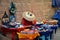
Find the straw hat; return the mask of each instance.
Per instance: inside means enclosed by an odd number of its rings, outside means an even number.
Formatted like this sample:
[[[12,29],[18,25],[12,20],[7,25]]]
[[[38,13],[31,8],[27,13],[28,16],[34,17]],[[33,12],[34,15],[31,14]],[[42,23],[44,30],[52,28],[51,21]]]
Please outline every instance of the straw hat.
[[[24,18],[29,21],[31,21],[35,20],[35,15],[33,13],[29,12],[24,12],[23,14],[23,18]]]

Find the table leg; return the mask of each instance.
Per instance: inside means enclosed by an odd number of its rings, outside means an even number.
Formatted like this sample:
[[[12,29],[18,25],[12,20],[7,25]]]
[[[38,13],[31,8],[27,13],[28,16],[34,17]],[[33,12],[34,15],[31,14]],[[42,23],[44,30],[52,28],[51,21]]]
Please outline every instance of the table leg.
[[[15,34],[15,32],[12,32],[12,40],[14,40]]]
[[[58,29],[55,29],[55,35],[57,30]]]

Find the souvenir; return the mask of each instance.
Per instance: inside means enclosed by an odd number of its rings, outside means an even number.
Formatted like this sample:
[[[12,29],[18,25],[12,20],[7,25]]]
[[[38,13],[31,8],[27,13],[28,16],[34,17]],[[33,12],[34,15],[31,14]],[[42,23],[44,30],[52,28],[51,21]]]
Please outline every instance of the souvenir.
[[[7,12],[5,12],[2,18],[2,23],[3,25],[7,25],[9,21],[8,16],[6,13]]]
[[[22,22],[22,25],[29,26],[27,25],[32,25],[36,24],[36,18],[34,14],[30,12],[24,12],[22,16],[23,16],[22,20],[21,24]]]
[[[9,7],[9,11],[11,15],[14,15],[16,12],[16,8],[14,3],[12,1],[11,4]]]

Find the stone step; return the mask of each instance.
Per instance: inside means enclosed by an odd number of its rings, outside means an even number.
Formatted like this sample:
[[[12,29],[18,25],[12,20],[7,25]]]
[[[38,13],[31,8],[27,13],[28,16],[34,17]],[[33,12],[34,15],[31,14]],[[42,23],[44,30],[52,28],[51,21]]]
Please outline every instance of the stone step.
[[[0,40],[10,40],[10,39],[0,34]]]

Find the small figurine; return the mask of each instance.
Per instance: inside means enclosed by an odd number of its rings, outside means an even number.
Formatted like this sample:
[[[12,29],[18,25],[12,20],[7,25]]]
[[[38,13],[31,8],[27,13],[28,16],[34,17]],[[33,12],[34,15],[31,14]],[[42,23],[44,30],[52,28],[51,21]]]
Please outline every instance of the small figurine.
[[[10,7],[9,5],[9,9],[10,15],[14,15],[16,12],[16,8],[14,2],[11,2]]]
[[[5,12],[2,18],[2,24],[7,26],[9,21],[8,19],[8,15],[5,13],[7,12]]]
[[[36,18],[34,14],[30,12],[24,12],[23,15],[22,22],[21,20],[22,25],[27,26],[36,24],[36,19],[34,18]]]
[[[12,19],[9,24],[10,27],[15,28],[16,25],[15,18],[12,18]]]
[[[9,18],[9,22],[11,22],[11,21],[14,17],[14,21],[16,21],[16,19],[15,15],[10,15]]]

